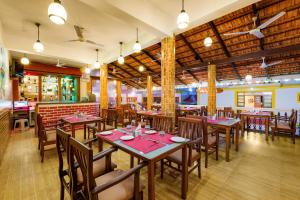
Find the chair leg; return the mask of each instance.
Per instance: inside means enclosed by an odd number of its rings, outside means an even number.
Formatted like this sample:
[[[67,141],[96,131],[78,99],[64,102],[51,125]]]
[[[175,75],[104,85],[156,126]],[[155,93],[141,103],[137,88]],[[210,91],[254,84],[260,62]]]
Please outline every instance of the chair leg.
[[[295,133],[292,133],[292,141],[294,145],[295,143]]]
[[[272,141],[274,141],[275,135],[275,130],[272,130]]]
[[[38,139],[38,150],[40,150],[40,146],[41,142],[40,144],[40,139]]]
[[[41,144],[41,160],[42,164],[44,160],[44,146],[42,142]]]
[[[134,166],[134,157],[132,156],[130,156],[130,168],[133,168]]]
[[[61,182],[61,187],[60,196],[60,200],[64,200],[64,186]]]
[[[217,142],[216,147],[216,160],[218,160],[218,156],[219,144]]]
[[[198,159],[198,176],[201,180],[202,175],[201,174],[201,159]]]
[[[160,175],[161,179],[163,179],[164,173],[164,161],[163,158],[160,162],[161,172],[160,170]]]
[[[206,148],[205,151],[205,168],[209,167],[208,166],[208,148]]]

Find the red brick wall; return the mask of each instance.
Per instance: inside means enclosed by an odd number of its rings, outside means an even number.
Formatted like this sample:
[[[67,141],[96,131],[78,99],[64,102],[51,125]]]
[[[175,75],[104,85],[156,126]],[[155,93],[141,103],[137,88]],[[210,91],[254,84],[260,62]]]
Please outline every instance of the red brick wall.
[[[97,103],[77,103],[73,104],[41,104],[36,106],[38,106],[37,110],[43,117],[44,123],[56,121],[63,117],[64,116],[73,114],[77,112],[81,112],[86,113],[90,115],[99,116],[99,104]]]

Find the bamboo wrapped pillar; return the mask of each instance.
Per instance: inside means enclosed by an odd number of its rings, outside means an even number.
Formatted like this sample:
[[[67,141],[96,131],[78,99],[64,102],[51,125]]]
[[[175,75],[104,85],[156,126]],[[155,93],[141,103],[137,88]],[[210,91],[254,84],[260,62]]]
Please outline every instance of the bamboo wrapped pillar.
[[[208,115],[212,115],[216,114],[216,80],[216,65],[212,64],[209,64],[208,67]]]
[[[103,64],[100,69],[100,109],[107,109],[108,107],[108,68],[107,64]]]
[[[196,92],[197,94],[197,105],[201,105],[200,98],[201,93],[200,92],[200,88],[197,88]]]
[[[152,108],[153,98],[152,91],[153,85],[152,80],[152,76],[148,75],[147,78],[147,110],[151,110]]]
[[[163,39],[161,43],[161,94],[161,110],[164,115],[173,117],[173,121],[175,122],[175,36],[173,35]]]
[[[121,91],[121,83],[122,85],[121,81],[118,80],[116,83],[116,101],[117,107],[121,107],[122,102]]]

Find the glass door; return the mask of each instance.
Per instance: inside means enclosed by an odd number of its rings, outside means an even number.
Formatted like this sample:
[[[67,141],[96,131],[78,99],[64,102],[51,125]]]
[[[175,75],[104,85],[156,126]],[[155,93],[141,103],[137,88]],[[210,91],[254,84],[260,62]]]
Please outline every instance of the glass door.
[[[42,76],[42,100],[47,102],[52,101],[57,101],[59,100],[58,91],[58,78],[56,76],[52,76],[50,75],[48,76]]]
[[[61,77],[62,100],[64,102],[76,102],[77,94],[77,88],[76,79],[74,77],[70,76],[66,76],[62,78]]]

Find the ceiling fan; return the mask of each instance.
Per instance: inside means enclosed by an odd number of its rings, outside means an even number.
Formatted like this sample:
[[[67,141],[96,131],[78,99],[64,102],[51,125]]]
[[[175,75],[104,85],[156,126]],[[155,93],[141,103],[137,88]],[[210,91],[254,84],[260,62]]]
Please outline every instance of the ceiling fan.
[[[186,79],[186,76],[183,70],[182,73],[181,79],[184,80]]]
[[[57,62],[56,67],[63,68],[67,68],[65,67],[64,67],[65,63],[61,63],[59,59],[57,59]]]
[[[275,21],[279,19],[281,17],[287,13],[284,11],[283,11],[279,13],[262,24],[255,28],[249,31],[241,32],[227,33],[223,34],[227,36],[230,35],[237,35],[250,34],[256,36],[258,38],[263,38],[264,36],[262,32],[260,31],[265,28]],[[253,18],[254,22],[255,27],[256,26],[255,21],[256,21],[256,17]]]
[[[283,61],[278,61],[268,64],[266,63],[265,58],[266,57],[262,57],[263,62],[262,63],[260,66],[260,68],[264,69],[270,67],[281,63]]]
[[[69,42],[81,42],[90,44],[95,45],[100,47],[104,47],[104,45],[100,44],[90,40],[86,39],[83,35],[84,28],[76,25],[74,25],[74,27],[76,34],[78,38],[76,39],[66,41]]]
[[[151,62],[161,61],[161,54],[159,53],[156,54],[156,59],[151,59]]]

